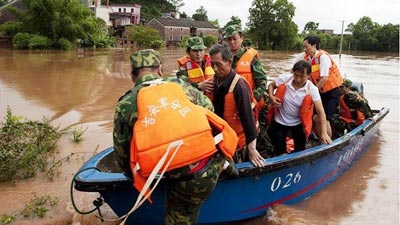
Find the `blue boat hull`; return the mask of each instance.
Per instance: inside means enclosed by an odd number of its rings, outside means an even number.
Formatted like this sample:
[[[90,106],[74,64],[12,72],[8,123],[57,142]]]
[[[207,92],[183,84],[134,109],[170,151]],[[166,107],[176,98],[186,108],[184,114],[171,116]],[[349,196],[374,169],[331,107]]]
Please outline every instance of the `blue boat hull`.
[[[249,162],[236,164],[240,172],[239,177],[232,178],[224,177],[217,185],[215,190],[202,206],[198,222],[202,224],[224,223],[242,220],[265,215],[267,209],[275,204],[292,204],[297,203],[314,194],[332,182],[358,159],[367,149],[370,144],[376,137],[379,123],[389,110],[383,109],[374,116],[375,121],[368,120],[358,127],[344,136],[334,140],[332,144],[317,146],[297,153],[266,159],[266,166],[262,168],[255,168]],[[136,190],[132,188],[131,183],[122,173],[108,173],[86,168],[95,167],[105,157],[113,151],[111,147],[88,161],[80,170],[85,170],[74,179],[76,189],[83,191],[95,191],[100,192],[104,199],[117,215],[122,216],[130,210],[136,200],[138,194]],[[164,214],[164,202],[165,196],[163,183],[161,182],[152,195],[153,204],[145,203],[129,217],[127,224],[163,224]]]

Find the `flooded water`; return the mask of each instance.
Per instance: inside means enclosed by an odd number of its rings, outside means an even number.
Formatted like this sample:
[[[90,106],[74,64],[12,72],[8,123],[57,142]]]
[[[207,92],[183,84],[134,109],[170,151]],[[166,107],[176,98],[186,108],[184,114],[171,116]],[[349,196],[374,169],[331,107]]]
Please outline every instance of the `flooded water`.
[[[30,119],[39,120],[45,117],[51,120],[52,124],[65,128],[80,127],[87,130],[81,143],[76,144],[72,142],[70,133],[65,134],[59,142],[57,157],[61,159],[75,153],[68,161],[64,160],[60,170],[62,174],[53,181],[48,181],[45,175],[40,175],[35,178],[10,184],[0,184],[0,215],[21,212],[25,205],[35,195],[48,195],[59,198],[59,204],[47,214],[46,219],[27,220],[20,215],[14,224],[80,224],[84,225],[99,224],[118,224],[114,222],[101,222],[93,216],[80,216],[73,212],[69,193],[70,183],[73,175],[84,161],[96,152],[112,145],[112,123],[114,108],[119,97],[132,86],[130,79],[129,50],[92,50],[64,52],[56,51],[17,51],[6,49],[0,49],[0,115],[3,120],[7,107],[16,115],[21,115]],[[364,54],[343,54],[340,63],[337,55],[333,55],[343,75],[353,80],[363,82],[365,95],[373,108],[389,107],[391,111],[382,122],[378,137],[363,157],[337,180],[319,193],[298,204],[287,206],[283,205],[275,206],[265,217],[235,224],[294,225],[325,224],[329,225],[366,224],[399,225],[399,77],[399,58],[397,54],[362,53]],[[259,54],[270,78],[286,71],[292,66],[296,53],[266,51]],[[184,54],[184,49],[168,49],[163,52],[164,74],[169,74],[177,67],[176,59]],[[75,193],[79,206],[91,208],[91,201],[96,198],[97,194]],[[113,212],[105,210],[106,216],[113,217]]]

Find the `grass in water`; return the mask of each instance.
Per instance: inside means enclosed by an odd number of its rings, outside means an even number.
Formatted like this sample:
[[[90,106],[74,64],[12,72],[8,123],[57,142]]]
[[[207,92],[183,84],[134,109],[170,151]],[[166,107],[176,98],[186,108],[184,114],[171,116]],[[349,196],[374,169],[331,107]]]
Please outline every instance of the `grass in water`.
[[[58,128],[52,127],[45,118],[41,121],[33,121],[14,116],[8,107],[4,121],[0,123],[0,182],[12,182],[18,179],[25,179],[35,176],[38,171],[45,171],[48,164],[48,159],[52,156],[55,151],[57,143],[61,135]]]
[[[83,127],[81,126],[79,127],[78,126],[74,127],[71,131],[72,135],[72,141],[76,143],[80,143],[78,142],[82,141],[84,133],[85,133],[88,128],[83,129]]]

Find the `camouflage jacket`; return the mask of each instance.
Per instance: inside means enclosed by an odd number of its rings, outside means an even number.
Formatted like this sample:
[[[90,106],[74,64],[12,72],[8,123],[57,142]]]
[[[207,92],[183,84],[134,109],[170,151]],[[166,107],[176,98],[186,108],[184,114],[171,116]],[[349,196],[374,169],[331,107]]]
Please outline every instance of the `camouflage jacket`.
[[[130,175],[130,167],[129,163],[130,157],[130,142],[133,135],[133,127],[136,121],[138,116],[137,111],[137,92],[131,89],[121,97],[118,101],[115,111],[114,120],[113,137],[114,149],[118,156],[118,160],[120,164],[126,172]],[[168,77],[163,79],[163,80],[177,83],[182,86],[186,93],[190,99],[194,104],[200,105],[208,109],[213,110],[213,106],[211,101],[204,95],[199,91],[188,83],[174,77]],[[159,75],[150,74],[142,77],[138,79],[135,83],[135,87],[139,86],[144,82],[152,80],[159,79]]]
[[[363,113],[365,117],[365,118],[369,118],[373,116],[373,113],[369,105],[368,106],[368,101],[357,93],[353,91],[350,91],[344,95],[344,101],[350,109],[356,109]]]
[[[251,65],[251,69],[253,74],[254,83],[255,87],[254,92],[254,96],[258,102],[262,97],[263,97],[267,87],[267,76],[261,63],[259,59],[258,58],[254,58]],[[235,69],[237,63],[242,56],[246,51],[246,48],[242,47],[237,54],[233,56],[232,68]]]

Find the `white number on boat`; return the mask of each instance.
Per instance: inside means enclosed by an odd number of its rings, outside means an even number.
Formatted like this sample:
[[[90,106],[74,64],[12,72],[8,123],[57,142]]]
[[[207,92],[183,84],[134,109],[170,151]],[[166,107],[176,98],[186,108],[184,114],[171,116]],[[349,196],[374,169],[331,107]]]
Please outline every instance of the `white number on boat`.
[[[337,163],[337,166],[339,166],[343,161],[348,163],[352,160],[354,155],[358,154],[361,149],[362,149],[360,145],[362,143],[363,139],[364,138],[360,138],[356,144],[352,147],[342,154],[340,156]]]
[[[281,188],[284,189],[289,187],[293,184],[295,184],[299,183],[301,179],[301,174],[299,170],[295,175],[292,173],[287,174],[284,178],[278,177],[274,178],[274,179],[272,182],[270,189],[273,193],[274,192]],[[284,180],[284,183],[282,187],[282,180]]]

